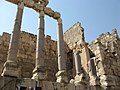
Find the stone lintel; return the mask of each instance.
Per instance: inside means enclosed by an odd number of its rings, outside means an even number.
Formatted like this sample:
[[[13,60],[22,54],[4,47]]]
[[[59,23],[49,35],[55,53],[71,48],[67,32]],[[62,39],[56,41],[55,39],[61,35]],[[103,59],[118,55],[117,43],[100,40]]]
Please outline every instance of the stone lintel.
[[[33,2],[35,1],[30,0],[24,0],[22,1],[26,7],[34,9],[35,11],[40,12],[43,7],[42,5],[41,7],[41,4]],[[61,15],[60,14],[59,12],[55,11],[54,12],[51,8],[47,7],[44,7],[44,10],[45,14],[51,17],[52,17],[57,20],[58,19],[59,19]],[[20,1],[18,0],[5,0],[12,3],[18,5]]]
[[[52,17],[57,20],[58,19],[59,19],[61,15],[60,14],[59,12],[55,11],[48,7],[44,7],[44,10],[45,14],[51,17]]]
[[[54,15],[54,11],[50,8],[48,7],[44,7],[45,14],[51,17],[55,16]]]
[[[35,8],[35,6],[34,1],[30,0],[24,0],[20,2],[23,2],[25,6],[31,8]],[[7,1],[14,4],[18,5],[20,1],[18,0],[5,0]]]
[[[5,0],[14,4],[18,4],[19,2],[19,0]]]

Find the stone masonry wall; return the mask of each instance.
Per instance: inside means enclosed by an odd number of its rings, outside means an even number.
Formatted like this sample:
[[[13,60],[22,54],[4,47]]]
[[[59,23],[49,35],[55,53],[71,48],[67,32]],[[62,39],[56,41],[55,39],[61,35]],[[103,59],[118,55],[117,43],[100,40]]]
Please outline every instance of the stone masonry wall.
[[[120,68],[119,70],[120,66],[120,38],[118,36],[116,29],[113,29],[112,33],[110,34],[109,32],[104,34],[101,34],[98,39],[97,39],[90,44],[88,46],[92,52],[95,56],[95,57],[94,61],[96,66],[97,76],[99,77],[101,86],[103,86],[105,89],[106,87],[111,90],[112,87],[114,90],[118,90],[120,89]],[[119,89],[116,88],[118,88],[119,86]]]
[[[80,51],[79,55],[81,59],[80,62],[81,66],[80,64],[80,69],[82,72],[80,73],[85,73],[83,74],[87,75],[88,69],[87,62],[88,64],[89,56],[89,51],[87,47],[87,45],[85,41],[84,33],[84,29],[78,21],[76,24],[75,24],[68,30],[64,33],[64,39],[66,46],[67,50],[66,48],[67,58],[67,62],[69,66],[68,67],[69,72],[68,70],[69,75],[73,75],[70,77],[75,77],[76,74],[75,65],[74,51],[77,50],[79,53]],[[87,79],[88,79],[86,75],[85,77]],[[71,67],[71,68],[69,67],[70,65]]]
[[[87,76],[86,82],[87,80],[87,86],[90,86],[90,90],[120,90],[120,43],[120,39],[118,36],[116,28],[112,30],[112,33],[106,32],[108,33],[102,34],[97,39],[90,43],[86,44],[84,38],[84,30],[80,25],[80,23],[77,23],[67,31],[64,33],[65,49],[66,58],[67,70],[69,80],[73,79],[75,76],[76,72],[75,67],[74,56],[73,54],[76,49],[80,52],[81,62],[81,72],[84,76],[84,80]],[[32,76],[32,72],[35,66],[36,40],[37,36],[23,31],[21,33],[18,54],[18,59],[20,78],[31,78]],[[45,60],[45,64],[46,76],[47,76],[46,80],[49,81],[55,81],[56,79],[55,75],[58,70],[57,69],[57,42],[53,40],[51,40],[51,37],[47,35],[45,38],[45,57],[44,55]],[[7,55],[10,39],[10,34],[4,32],[0,37],[0,74],[2,71],[4,63],[7,59]],[[44,84],[49,86],[50,85],[48,84],[52,82],[44,82],[47,84]],[[76,86],[74,85],[73,84],[72,88]],[[66,88],[70,88],[68,87],[63,87]],[[70,89],[73,90],[77,90],[75,89]],[[7,79],[5,82],[8,81]],[[27,82],[26,79],[25,82]],[[28,79],[31,80],[33,79]]]
[[[18,57],[17,55],[18,59],[19,69],[20,76],[18,77],[25,78],[31,78],[32,76],[32,72],[35,66],[35,57],[36,51],[35,53],[36,49],[36,37],[37,39],[36,35],[31,34],[23,31],[24,32],[21,32],[19,48],[18,53]],[[47,75],[46,80],[56,81],[54,80],[56,79],[55,75],[57,71],[57,43],[56,41],[51,40],[51,37],[47,35],[45,38],[45,55],[44,59],[45,57],[46,77]],[[11,35],[7,33],[4,32],[2,36],[0,36],[0,72],[1,74],[4,63],[7,59],[7,54],[9,46],[10,38]]]
[[[7,58],[7,54],[9,45],[10,38],[10,34],[4,32],[2,36],[0,36],[0,74],[1,74],[3,67],[4,64]]]
[[[84,39],[84,31],[83,26],[82,28],[79,22],[78,22],[75,24],[69,29],[64,33],[64,40],[69,48],[69,49],[73,50],[71,49],[74,49],[76,44],[78,45],[82,43]]]
[[[0,77],[0,82],[1,80],[0,85],[0,90],[87,90],[80,87],[82,86],[76,86],[73,84],[67,84],[54,82],[48,81],[37,81],[29,78],[25,79],[19,79],[8,77]]]
[[[78,43],[78,46],[81,42],[82,44],[82,34],[81,36],[83,28],[81,26],[79,22],[78,22],[75,24],[69,29],[64,33],[64,38],[66,51],[65,49],[66,54],[67,66],[68,75],[69,74],[70,75],[70,79],[74,77],[76,72],[75,71],[75,66],[74,57],[73,50],[76,46]]]

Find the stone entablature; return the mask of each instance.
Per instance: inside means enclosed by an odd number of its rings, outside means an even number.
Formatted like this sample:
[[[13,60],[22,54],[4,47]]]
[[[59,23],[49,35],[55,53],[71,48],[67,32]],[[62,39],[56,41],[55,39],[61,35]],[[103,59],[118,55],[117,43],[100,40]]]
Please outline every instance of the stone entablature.
[[[58,67],[58,72],[56,74],[57,80],[55,81],[60,82],[65,82],[67,83],[68,81],[66,69],[65,51],[64,48],[65,44],[64,46],[63,31],[63,26],[62,19],[60,13],[55,11],[48,7],[45,7],[48,5],[49,1],[47,0],[6,0],[12,3],[17,5],[17,11],[14,25],[13,32],[11,36],[9,47],[7,58],[7,60],[4,64],[3,70],[1,75],[4,76],[6,76],[19,77],[19,73],[17,60],[17,56],[19,47],[20,37],[21,27],[23,14],[24,8],[25,7],[31,8],[36,11],[39,15],[39,22],[36,44],[36,50],[35,57],[36,55],[35,67],[33,71],[33,74],[32,79],[39,80],[45,80],[46,78],[45,61],[45,38],[44,40],[45,33],[44,35],[45,27],[44,29],[45,25],[44,16],[47,15],[51,17],[57,21],[57,27],[58,25],[57,34],[58,34],[57,39],[57,43]]]

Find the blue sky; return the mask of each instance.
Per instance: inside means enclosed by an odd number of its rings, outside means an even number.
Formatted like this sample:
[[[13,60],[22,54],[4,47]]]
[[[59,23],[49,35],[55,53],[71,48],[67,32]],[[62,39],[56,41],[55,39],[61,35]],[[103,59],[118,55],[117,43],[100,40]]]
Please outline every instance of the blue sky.
[[[102,33],[109,32],[111,32],[113,28],[117,28],[119,34],[120,36],[120,0],[49,0],[49,5],[47,5],[56,11],[60,12],[62,16],[64,29],[64,33],[67,30],[77,22],[79,21],[84,28],[85,30],[85,37],[87,42],[90,42],[96,38]],[[12,33],[17,8],[16,5],[10,3],[4,0],[0,0],[0,34],[2,34],[2,32],[7,32]],[[25,8],[23,17],[22,28],[21,28],[23,31],[30,32],[34,34],[37,34],[38,26],[38,12],[37,14],[34,10],[27,8]],[[57,34],[57,26],[56,21],[51,18],[47,16],[45,16],[45,32],[46,36],[47,34],[52,36],[52,38],[56,40]]]

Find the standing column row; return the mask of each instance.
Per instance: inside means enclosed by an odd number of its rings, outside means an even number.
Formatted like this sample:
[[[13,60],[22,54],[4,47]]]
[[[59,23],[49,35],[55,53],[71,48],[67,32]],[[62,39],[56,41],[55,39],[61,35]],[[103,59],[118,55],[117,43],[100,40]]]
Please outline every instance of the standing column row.
[[[44,58],[44,54],[45,56],[44,52],[45,54],[44,49],[44,35],[45,37],[44,32],[44,12],[43,9],[40,13],[39,22],[39,26],[37,38],[36,53],[36,65],[34,70],[33,71],[33,77],[32,78],[37,80],[41,80],[45,79],[45,73]]]
[[[25,3],[21,2],[18,4],[18,7],[16,17],[14,26],[13,33],[11,36],[11,38],[9,48],[7,60],[4,65],[4,70],[3,68],[2,76],[7,76],[18,77],[19,76],[18,69],[17,58],[17,54],[19,46],[20,32],[21,32],[20,28],[21,29],[22,18],[23,14],[24,4]]]
[[[57,82],[66,82],[67,84],[68,80],[66,70],[66,64],[65,57],[65,53],[64,48],[65,50],[64,46],[63,33],[62,19],[60,18],[57,20],[58,24],[58,39],[57,43],[58,51],[58,70],[59,70],[56,75],[57,79]]]

